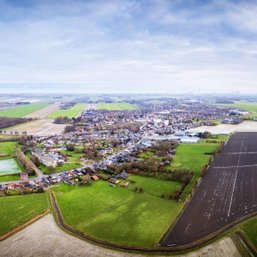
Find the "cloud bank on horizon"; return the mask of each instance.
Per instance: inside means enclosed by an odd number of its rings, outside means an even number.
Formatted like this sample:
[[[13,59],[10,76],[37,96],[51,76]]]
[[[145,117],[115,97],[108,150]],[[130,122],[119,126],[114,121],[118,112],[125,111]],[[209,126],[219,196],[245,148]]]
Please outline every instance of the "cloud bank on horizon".
[[[211,92],[223,93],[239,91],[243,93],[257,93],[257,1],[215,0],[211,1],[187,0],[85,0],[0,0],[0,88],[1,92],[46,92],[50,90],[65,92],[74,92],[76,85],[82,93],[175,93],[192,92],[201,93]]]

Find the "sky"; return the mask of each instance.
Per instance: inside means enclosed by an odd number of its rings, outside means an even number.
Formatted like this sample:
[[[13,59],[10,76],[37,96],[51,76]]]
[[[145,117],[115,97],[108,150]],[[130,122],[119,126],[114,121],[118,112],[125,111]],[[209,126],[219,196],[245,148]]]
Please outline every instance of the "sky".
[[[167,94],[188,93],[257,93],[257,1],[199,0],[76,0],[0,0],[0,93],[18,92],[22,93],[35,92],[100,93],[163,93]]]

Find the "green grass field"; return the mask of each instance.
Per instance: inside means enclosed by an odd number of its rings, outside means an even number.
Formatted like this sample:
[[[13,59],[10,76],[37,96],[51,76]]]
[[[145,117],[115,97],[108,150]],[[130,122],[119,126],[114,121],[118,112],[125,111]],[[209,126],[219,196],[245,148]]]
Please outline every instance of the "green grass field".
[[[20,180],[20,175],[3,175],[5,176],[0,176],[0,182],[6,182],[11,181]]]
[[[17,147],[17,142],[0,142],[0,156],[1,154],[5,155],[9,155],[10,156],[14,154]]]
[[[0,176],[3,175],[19,174],[22,171],[19,166],[15,159],[7,159],[3,160],[0,160]]]
[[[184,190],[182,194],[182,198],[185,199],[187,195],[191,192],[192,188],[201,175],[201,171],[204,166],[208,163],[213,154],[219,147],[219,143],[211,143],[201,142],[197,144],[181,144],[177,147],[175,156],[172,161],[170,165],[167,169],[168,171],[177,170],[188,170],[194,172],[194,176]]]
[[[138,108],[137,106],[129,103],[123,102],[119,102],[115,103],[98,103],[97,105],[97,109],[102,110],[134,110]]]
[[[257,103],[255,102],[251,102],[239,101],[232,104],[223,104],[219,106],[232,107],[244,110],[250,112],[250,114],[244,116],[245,119],[256,119],[257,117]]]
[[[27,115],[36,111],[44,108],[48,106],[50,104],[44,103],[31,103],[33,104],[20,105],[13,108],[4,110],[0,110],[0,116],[3,117],[22,117]]]
[[[45,166],[46,165],[41,164],[39,165],[39,169],[45,174],[49,174],[56,173],[69,170],[83,166],[79,163],[67,163],[69,164],[65,164],[62,166],[57,166],[57,167],[52,169]]]
[[[188,170],[192,171],[196,174],[199,174],[202,168],[208,161],[211,157],[213,152],[214,152],[218,149],[219,145],[220,144],[213,143],[209,143],[201,142],[203,143],[193,144],[181,144],[177,147],[175,156],[172,161],[170,167],[169,165],[169,169],[173,170],[176,169]]]
[[[56,197],[63,216],[67,223],[76,229],[96,238],[114,243],[123,245],[153,247],[160,239],[162,235],[166,232],[170,225],[175,219],[183,205],[176,202],[150,196],[149,194],[132,192],[131,190],[124,188],[118,186],[114,188],[109,186],[107,182],[101,181],[97,181],[91,185],[82,187],[73,187],[63,184],[52,188]]]
[[[31,219],[39,214],[44,212],[48,207],[47,199],[45,194],[29,194],[31,195],[16,196],[4,197],[0,197],[0,218],[1,216],[0,223],[0,236],[17,227],[27,222]]]
[[[150,151],[146,151],[148,152],[143,152],[139,154],[139,157],[144,159],[148,159],[155,156],[155,153]]]
[[[14,154],[17,147],[18,147],[18,143],[16,142],[0,142],[0,155],[8,155],[5,157],[0,157],[0,182],[5,182],[14,180],[18,180],[20,179],[20,175],[17,174],[24,170],[23,167],[13,159],[10,158],[14,155]],[[10,175],[12,174],[16,174],[17,175]]]
[[[217,104],[220,106],[228,107],[232,107],[240,109],[251,112],[257,112],[257,103],[255,102],[248,102],[242,101],[238,101],[231,104]]]
[[[138,188],[143,188],[144,192],[144,193],[157,197],[161,197],[162,195],[163,194],[167,196],[175,192],[180,189],[181,185],[180,183],[172,181],[158,179],[150,177],[147,177],[135,175],[130,175],[128,179],[136,182],[129,185],[129,189],[134,190],[136,186]]]
[[[58,117],[65,117],[72,118],[77,116],[80,112],[84,110],[86,106],[82,103],[79,103],[77,104],[72,107],[68,109],[62,110],[61,109],[52,113],[52,114],[48,116],[48,118],[53,119],[57,118]]]

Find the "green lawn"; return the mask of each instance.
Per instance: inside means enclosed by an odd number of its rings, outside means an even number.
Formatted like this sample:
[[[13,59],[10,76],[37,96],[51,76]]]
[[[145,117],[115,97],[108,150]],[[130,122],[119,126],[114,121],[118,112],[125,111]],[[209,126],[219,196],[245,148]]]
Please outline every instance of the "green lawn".
[[[141,153],[139,155],[140,158],[147,159],[155,156],[155,153],[150,151],[145,152]]]
[[[77,103],[79,104],[76,104],[72,107],[68,109],[63,110],[61,109],[52,113],[52,114],[48,116],[50,119],[54,119],[58,117],[65,117],[72,118],[77,116],[80,112],[84,110],[86,106],[82,103]]]
[[[211,143],[201,142],[197,144],[181,144],[177,147],[175,155],[170,165],[167,169],[168,171],[177,170],[188,170],[194,172],[194,176],[184,190],[182,194],[183,200],[191,192],[192,188],[201,175],[201,171],[204,166],[208,163],[214,152],[221,146],[217,143]]]
[[[97,105],[97,109],[102,110],[134,110],[138,108],[137,106],[129,103],[123,102],[119,102],[115,103],[98,103]]]
[[[67,163],[69,164],[65,164],[62,166],[57,166],[57,167],[52,169],[45,166],[46,165],[41,164],[40,163],[39,168],[44,174],[48,174],[57,173],[69,170],[83,166],[79,163]]]
[[[23,224],[39,214],[44,212],[48,207],[47,199],[45,194],[29,194],[31,195],[0,197],[0,207],[1,205],[0,212],[0,236],[4,234],[18,226]]]
[[[17,146],[17,142],[0,142],[0,154],[10,155],[8,156],[10,156],[14,154]]]
[[[166,232],[170,225],[175,219],[183,205],[176,202],[159,198],[153,197],[145,193],[135,193],[130,190],[118,186],[114,188],[109,186],[107,182],[101,181],[97,181],[91,185],[82,187],[73,187],[63,184],[52,188],[56,197],[64,218],[67,223],[76,229],[96,238],[114,243],[123,245],[153,247],[160,239],[162,235]]]
[[[180,189],[181,185],[180,183],[172,181],[167,180],[163,180],[151,177],[147,177],[135,175],[131,175],[130,174],[129,179],[136,183],[131,183],[129,186],[130,189],[134,191],[135,187],[139,188],[143,188],[144,192],[145,193],[156,197],[160,197],[163,195],[168,196],[173,193]]]
[[[20,175],[3,175],[5,176],[0,176],[0,182],[6,182],[11,181],[20,180]]]
[[[22,117],[27,115],[36,111],[44,108],[48,106],[50,104],[46,103],[31,103],[33,104],[20,105],[13,108],[4,110],[0,110],[0,116],[5,117]]]

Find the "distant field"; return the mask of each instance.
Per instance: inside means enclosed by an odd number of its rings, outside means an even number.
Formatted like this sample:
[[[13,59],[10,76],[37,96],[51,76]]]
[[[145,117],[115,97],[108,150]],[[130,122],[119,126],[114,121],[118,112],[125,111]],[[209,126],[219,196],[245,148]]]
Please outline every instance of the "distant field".
[[[207,131],[214,135],[221,134],[228,134],[236,132],[257,132],[257,122],[253,121],[245,121],[241,123],[236,125],[230,124],[222,124],[214,126],[202,126],[191,129],[188,131],[195,132],[203,132]]]
[[[31,195],[16,196],[4,197],[0,197],[0,207],[1,205],[0,212],[0,236],[15,228],[20,225],[25,223],[37,215],[44,212],[48,207],[46,196],[45,194],[29,194]]]
[[[9,133],[14,133],[15,131],[19,132],[19,134],[26,131],[28,135],[43,136],[55,135],[55,134],[59,135],[63,132],[66,126],[65,124],[55,124],[54,125],[53,120],[41,119],[40,119],[28,122],[11,127],[5,129],[6,133],[11,134]]]
[[[250,114],[244,116],[244,118],[253,119],[257,119],[257,102],[249,102],[239,101],[232,104],[218,104],[219,106],[228,107],[238,108],[239,109],[250,112]]]
[[[65,117],[65,116],[69,118],[76,117],[81,111],[85,110],[86,106],[86,105],[82,103],[79,103],[70,108],[65,110],[61,110],[61,109],[57,111],[56,111],[50,115],[49,114],[48,118],[53,119],[57,118],[58,117]]]
[[[119,102],[115,103],[98,103],[97,105],[97,109],[102,110],[134,110],[138,108],[137,106],[129,103],[123,102]]]
[[[107,182],[102,181],[98,181],[89,186],[79,187],[73,187],[64,184],[53,187],[53,189],[63,216],[66,222],[77,230],[82,231],[91,236],[99,239],[104,240],[118,244],[134,246],[154,247],[155,243],[157,243],[162,235],[166,232],[170,225],[175,219],[183,205],[173,201],[154,197],[145,193],[136,193],[126,188],[122,188],[118,186],[114,188],[109,186]]]
[[[13,108],[4,110],[0,110],[0,117],[23,117],[29,114],[44,108],[48,106],[50,104],[44,103],[31,103],[33,104],[19,105]]]
[[[219,144],[217,143],[210,143],[200,142],[202,143],[194,144],[181,144],[177,147],[175,156],[174,157],[169,167],[168,166],[168,170],[186,170],[193,171],[195,175],[193,177],[183,192],[182,195],[183,198],[186,197],[191,190],[194,184],[198,179],[200,177],[202,168],[207,164],[212,156],[213,153],[219,148]]]
[[[44,108],[31,113],[25,116],[25,118],[46,118],[54,112],[58,110],[58,105],[53,104],[51,105],[50,105]]]
[[[232,104],[219,104],[217,105],[224,106],[225,106],[237,108],[247,111],[252,112],[257,112],[257,103],[255,102],[249,102],[240,101],[236,102]]]

